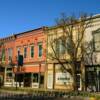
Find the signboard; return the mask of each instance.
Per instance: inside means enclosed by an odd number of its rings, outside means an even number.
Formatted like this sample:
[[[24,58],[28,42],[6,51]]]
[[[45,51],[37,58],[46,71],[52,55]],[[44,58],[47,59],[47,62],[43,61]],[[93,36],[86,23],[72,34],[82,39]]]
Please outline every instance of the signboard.
[[[55,78],[56,84],[65,85],[63,84],[68,84],[72,82],[72,79],[70,73],[66,73],[61,72],[57,73],[56,72],[56,77]]]
[[[32,87],[35,88],[39,88],[39,83],[32,83]]]

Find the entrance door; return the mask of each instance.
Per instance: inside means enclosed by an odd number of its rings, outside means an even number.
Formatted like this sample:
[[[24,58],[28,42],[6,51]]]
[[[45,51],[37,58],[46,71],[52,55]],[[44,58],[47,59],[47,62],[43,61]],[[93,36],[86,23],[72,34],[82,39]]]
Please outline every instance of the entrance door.
[[[98,71],[97,76],[97,91],[100,92],[100,71]]]
[[[27,87],[31,87],[31,73],[25,73],[24,78],[24,86]]]
[[[77,88],[80,92],[81,88],[81,75],[79,74],[77,74],[76,77]]]

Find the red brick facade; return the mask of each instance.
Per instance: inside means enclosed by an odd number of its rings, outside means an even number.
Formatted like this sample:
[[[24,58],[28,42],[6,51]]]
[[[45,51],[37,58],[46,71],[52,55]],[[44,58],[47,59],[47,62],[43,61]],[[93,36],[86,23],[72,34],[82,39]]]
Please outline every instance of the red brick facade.
[[[44,69],[45,66],[41,65],[40,66],[41,62],[45,62],[46,58],[46,36],[43,32],[43,31],[42,27],[41,29],[35,30],[29,32],[21,33],[23,34],[18,34],[15,41],[15,58],[13,59],[16,59],[17,55],[17,51],[18,47],[20,50],[20,54],[24,55],[23,54],[24,52],[24,47],[27,47],[27,56],[28,57],[24,58],[24,64],[31,64],[33,65],[35,63],[39,64],[38,65],[34,65],[34,68],[33,67],[32,65],[30,68],[30,66],[27,67],[23,66],[25,72],[32,71],[30,72],[34,72],[39,69],[38,68],[39,66],[43,67],[41,68],[42,70],[40,71],[45,71],[45,67]],[[39,59],[38,54],[39,50],[38,49],[38,43],[40,43],[41,41],[43,50],[42,52],[43,52],[41,57]],[[31,57],[30,52],[31,54],[31,52],[30,48],[31,50],[31,45],[35,46],[34,47],[34,57]]]
[[[19,73],[22,74],[29,74],[30,72],[30,78],[32,73],[32,75],[35,73],[39,74],[40,73],[44,75],[44,79],[45,78],[46,62],[46,36],[44,32],[44,27],[41,28],[36,29],[29,31],[25,32],[13,35],[13,36],[1,39],[0,40],[1,41],[3,42],[3,46],[2,44],[1,48],[4,47],[5,49],[5,56],[4,65],[7,66],[11,66],[9,60],[9,54],[11,57],[11,63],[13,64],[11,68],[12,68],[12,74],[14,74],[14,75]],[[18,60],[17,62],[18,55],[18,51],[20,51],[20,54],[23,55],[23,66],[19,67],[18,66]],[[32,53],[32,58],[31,55],[31,51]],[[32,47],[32,51],[31,49]]]

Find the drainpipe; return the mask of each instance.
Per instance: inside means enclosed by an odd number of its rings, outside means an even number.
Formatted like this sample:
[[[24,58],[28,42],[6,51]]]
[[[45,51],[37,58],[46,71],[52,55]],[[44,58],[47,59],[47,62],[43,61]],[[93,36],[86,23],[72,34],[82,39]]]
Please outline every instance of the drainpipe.
[[[33,73],[31,73],[31,86],[32,88],[33,78]]]
[[[40,82],[41,70],[41,64],[39,64],[39,72],[38,77],[39,89],[40,87]]]

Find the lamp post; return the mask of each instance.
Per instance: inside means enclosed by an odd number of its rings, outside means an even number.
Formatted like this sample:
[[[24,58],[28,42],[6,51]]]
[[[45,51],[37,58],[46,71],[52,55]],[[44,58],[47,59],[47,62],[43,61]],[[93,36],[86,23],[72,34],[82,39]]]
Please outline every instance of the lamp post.
[[[16,91],[17,89],[17,70],[16,72],[15,78],[16,82]]]
[[[18,60],[17,67],[16,80],[16,91],[17,89],[17,83],[18,77],[17,77],[19,70],[20,72],[20,67],[23,66],[23,55],[20,55],[18,52]]]

